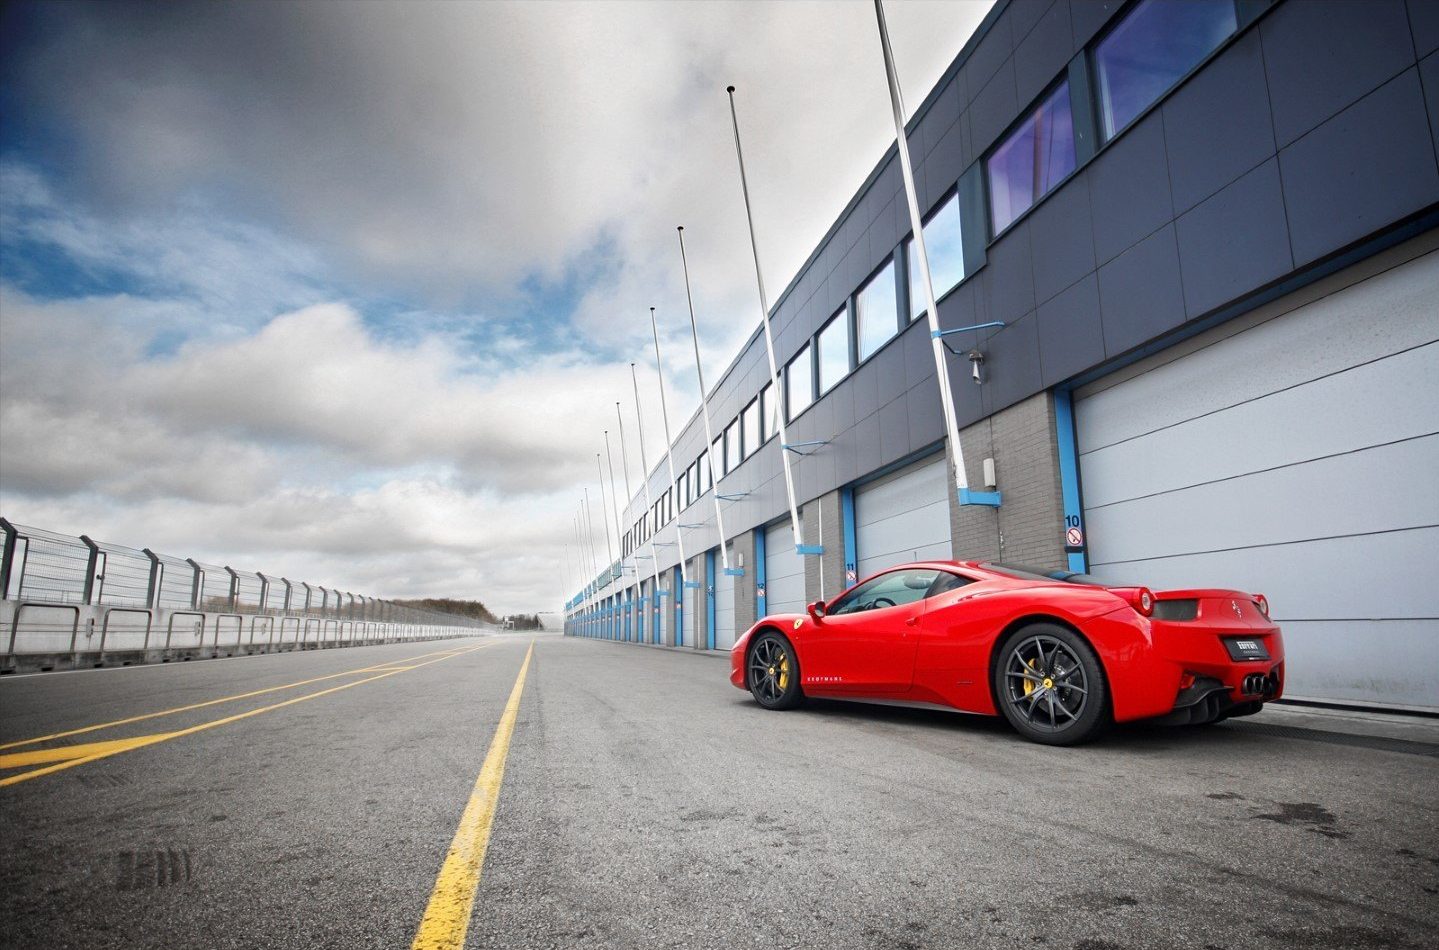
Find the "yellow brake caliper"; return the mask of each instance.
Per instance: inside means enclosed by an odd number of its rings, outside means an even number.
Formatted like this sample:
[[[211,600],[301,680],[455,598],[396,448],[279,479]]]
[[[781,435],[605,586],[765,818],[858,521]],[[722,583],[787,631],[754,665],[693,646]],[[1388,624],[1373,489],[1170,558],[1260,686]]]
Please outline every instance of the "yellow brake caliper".
[[[787,688],[789,673],[789,666],[787,655],[782,657],[779,667],[778,687],[782,690]]]
[[[1035,687],[1033,680],[1026,676],[1023,680],[1023,685],[1024,695],[1027,697],[1034,691]],[[1027,663],[1028,668],[1035,671],[1038,675],[1038,669],[1035,664],[1035,660],[1031,658]]]

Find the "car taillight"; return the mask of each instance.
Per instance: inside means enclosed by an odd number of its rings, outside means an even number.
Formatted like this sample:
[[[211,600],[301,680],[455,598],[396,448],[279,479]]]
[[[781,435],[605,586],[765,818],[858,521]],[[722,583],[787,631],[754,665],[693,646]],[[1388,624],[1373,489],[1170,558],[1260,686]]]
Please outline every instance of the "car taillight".
[[[1270,614],[1270,608],[1266,597],[1262,594],[1254,594],[1254,600],[1255,604],[1263,615],[1268,618]]]

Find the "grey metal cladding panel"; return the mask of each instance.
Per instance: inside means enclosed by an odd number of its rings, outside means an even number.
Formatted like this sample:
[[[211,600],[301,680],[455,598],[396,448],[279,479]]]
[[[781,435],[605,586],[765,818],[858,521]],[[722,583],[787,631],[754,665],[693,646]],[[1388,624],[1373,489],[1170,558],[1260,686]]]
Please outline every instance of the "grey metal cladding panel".
[[[1174,214],[1167,168],[1163,125],[1160,113],[1156,110],[1106,148],[1088,168],[1088,175],[1094,226],[1094,250],[1099,263],[1107,262],[1173,219]]]
[[[981,321],[976,318],[975,299],[982,281],[976,276],[970,278],[938,302],[938,311],[939,323],[942,329],[948,329],[974,325]]]
[[[1183,322],[1185,317],[1183,291],[1174,225],[1166,226],[1101,268],[1098,276],[1105,351],[1108,356],[1118,355]]]
[[[1417,69],[1410,69],[1280,152],[1283,189],[1296,265],[1303,265],[1439,200],[1439,170]]]
[[[1292,264],[1277,158],[1250,172],[1178,219],[1176,223],[1186,308],[1190,317],[1201,315],[1290,271]]]
[[[943,416],[938,386],[932,381],[924,381],[912,387],[906,394],[905,400],[909,426],[910,451],[915,451],[945,437]]]
[[[1408,5],[1409,18],[1414,45],[1418,56],[1422,58],[1439,49],[1439,4],[1431,0],[1409,0]]]
[[[1049,387],[1105,360],[1104,339],[1100,313],[1097,275],[1091,274],[1039,307],[1037,313],[1042,386]]]
[[[1070,0],[1070,7],[1073,32],[1073,51],[1077,52],[1087,44],[1105,25],[1108,21],[1124,4],[1126,0]]]
[[[1031,314],[1002,330],[981,347],[986,356],[984,389],[989,392],[991,411],[1003,408],[1033,394],[1042,387],[1037,315]]]
[[[1178,90],[1162,107],[1170,183],[1176,214],[1186,211],[1276,153],[1263,60],[1258,31],[1250,31]]]
[[[1016,43],[1021,43],[1047,13],[1052,11],[1054,0],[1012,0],[1004,15],[1009,19],[1013,38]],[[1061,2],[1060,6],[1068,6]]]
[[[854,428],[856,443],[856,463],[860,472],[868,472],[880,467],[880,414],[877,412],[861,419]]]
[[[943,194],[954,188],[965,167],[960,123],[956,122],[924,161],[925,187],[920,190],[922,212],[930,210]]]
[[[1415,56],[1403,0],[1287,0],[1260,23],[1276,138],[1282,148],[1414,63]]]
[[[872,361],[860,367],[850,375],[844,385],[852,386],[853,396],[853,415],[858,420],[862,420],[876,412],[882,404],[880,395],[882,388],[876,367]]]
[[[981,289],[988,305],[987,321],[1013,322],[1034,308],[1035,302],[1029,231],[1030,221],[1024,219],[988,248],[988,264],[980,274]]]
[[[1424,59],[1420,66],[1420,72],[1425,95],[1431,133],[1437,154],[1439,151],[1439,52],[1435,52]]]
[[[975,89],[982,89],[1011,55],[1013,48],[1012,28],[1009,15],[1002,15],[992,26],[970,55],[965,67],[967,86],[972,97]]]
[[[1014,54],[1017,98],[1021,105],[1031,101],[1064,70],[1073,53],[1069,5],[1063,0],[1050,4],[1028,35],[1018,41]]]
[[[1013,61],[1007,58],[997,73],[975,96],[967,112],[970,116],[972,145],[977,155],[985,152],[997,138],[1018,116],[1020,105],[1017,99]]]
[[[1028,222],[1032,248],[1032,264],[1035,298],[1042,303],[1084,276],[1093,272],[1096,266],[1088,178],[1086,173],[1081,172],[1052,194],[1034,212]]]
[[[934,365],[932,339],[929,334],[927,320],[920,318],[902,332],[902,341],[897,345],[903,350],[905,378],[906,386],[911,388],[917,383],[934,376]]]
[[[880,460],[882,465],[891,463],[911,453],[910,436],[907,403],[902,392],[899,397],[893,400],[881,409],[878,415],[880,443]]]
[[[944,89],[931,108],[924,116],[919,126],[910,137],[911,150],[921,158],[927,155],[958,120],[964,102],[963,87],[963,73],[959,73]]]

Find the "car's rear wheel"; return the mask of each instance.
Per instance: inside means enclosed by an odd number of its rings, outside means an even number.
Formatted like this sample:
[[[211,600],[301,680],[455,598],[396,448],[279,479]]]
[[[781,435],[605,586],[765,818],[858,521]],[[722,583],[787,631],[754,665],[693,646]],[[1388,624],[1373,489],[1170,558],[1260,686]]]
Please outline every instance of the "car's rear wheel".
[[[1107,683],[1099,659],[1087,642],[1071,630],[1056,624],[1036,623],[1012,632],[1000,646],[994,671],[994,688],[1000,711],[1016,730],[1032,741],[1055,745],[1074,745],[1097,737],[1111,722]]]
[[[746,665],[746,680],[750,691],[758,703],[768,709],[782,710],[797,707],[804,699],[799,683],[799,666],[793,647],[787,639],[777,632],[767,631],[759,635],[750,650]]]

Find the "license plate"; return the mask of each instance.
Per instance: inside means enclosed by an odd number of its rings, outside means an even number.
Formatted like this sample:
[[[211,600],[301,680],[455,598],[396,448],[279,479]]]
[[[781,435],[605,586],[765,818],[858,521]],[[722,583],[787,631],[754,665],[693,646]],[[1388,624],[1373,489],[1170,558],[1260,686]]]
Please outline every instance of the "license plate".
[[[1238,661],[1269,660],[1268,650],[1263,641],[1256,638],[1224,638],[1223,642],[1232,660]]]

